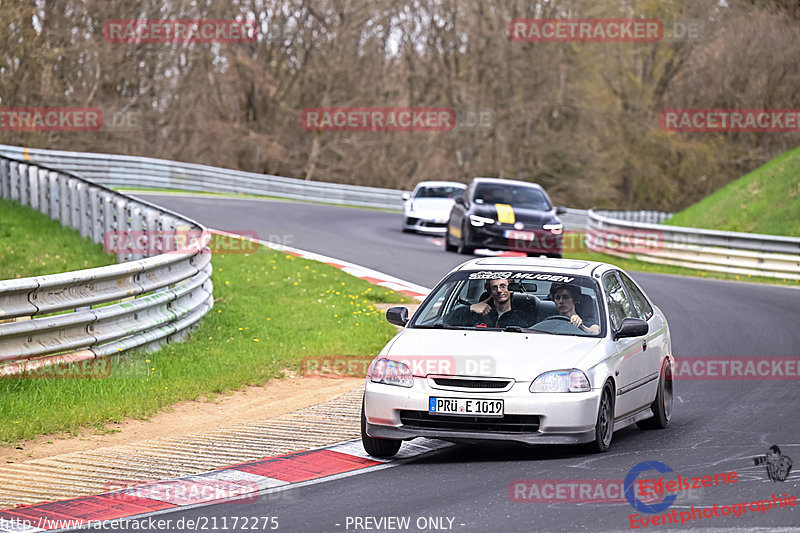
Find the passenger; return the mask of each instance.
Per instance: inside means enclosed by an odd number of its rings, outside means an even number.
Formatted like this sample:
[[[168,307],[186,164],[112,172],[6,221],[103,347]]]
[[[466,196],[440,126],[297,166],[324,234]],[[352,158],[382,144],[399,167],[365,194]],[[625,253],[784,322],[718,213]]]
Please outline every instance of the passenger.
[[[550,289],[550,295],[557,308],[558,312],[562,315],[570,318],[570,322],[584,332],[595,335],[600,333],[600,326],[594,322],[589,325],[576,313],[576,306],[581,302],[581,294],[580,289],[573,285],[554,283]]]
[[[526,328],[529,326],[528,321],[513,309],[512,304],[512,299],[513,291],[509,290],[509,279],[494,279],[489,281],[484,285],[490,296],[484,300],[470,306],[470,311],[480,316],[480,320],[477,324],[478,327],[504,328],[510,325],[518,326]]]

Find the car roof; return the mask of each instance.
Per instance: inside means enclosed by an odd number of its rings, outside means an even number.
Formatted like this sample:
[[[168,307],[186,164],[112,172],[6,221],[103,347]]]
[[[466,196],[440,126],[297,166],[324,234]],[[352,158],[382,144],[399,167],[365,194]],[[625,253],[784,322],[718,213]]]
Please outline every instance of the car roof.
[[[613,265],[602,262],[568,259],[496,256],[473,259],[462,264],[453,269],[450,273],[463,270],[474,270],[485,269],[489,270],[502,269],[513,269],[517,271],[538,271],[545,270],[549,272],[570,275],[590,276],[594,275],[599,276],[610,269],[619,269]]]
[[[476,184],[481,183],[491,183],[502,184],[515,185],[526,186],[539,189],[544,191],[543,187],[538,184],[530,182],[518,180],[504,179],[498,178],[480,177],[476,177],[471,181]]]
[[[461,182],[447,181],[422,181],[415,186],[415,190],[422,187],[431,187],[450,186],[462,188],[466,189],[467,185]]]

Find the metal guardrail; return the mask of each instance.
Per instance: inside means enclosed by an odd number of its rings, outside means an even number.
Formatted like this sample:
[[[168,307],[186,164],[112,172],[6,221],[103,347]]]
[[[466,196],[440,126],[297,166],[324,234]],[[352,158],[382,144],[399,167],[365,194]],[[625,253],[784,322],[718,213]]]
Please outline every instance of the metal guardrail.
[[[66,172],[0,156],[0,195],[42,212],[66,226],[79,230],[82,236],[100,244],[109,233],[146,232],[150,235],[164,235],[156,255],[136,251],[117,254],[121,264],[58,274],[0,281],[0,375],[15,374],[58,362],[69,362],[108,356],[135,348],[154,349],[168,342],[180,340],[213,306],[209,241],[210,235],[203,226],[186,217],[141,200],[135,200]]]
[[[589,225],[587,244],[590,249],[623,257],[629,257],[648,262],[743,275],[771,277],[796,280],[800,278],[800,238],[690,228],[624,220],[613,216],[615,212],[588,210]]]
[[[0,145],[0,154],[76,173],[97,183],[116,188],[137,187],[160,189],[178,189],[203,192],[240,193],[336,204],[381,208],[401,211],[403,207],[402,190],[378,188],[321,182],[246,172],[202,165],[144,157],[25,148],[16,146]],[[586,210],[568,209],[567,214],[559,216],[569,230],[581,230],[586,228]]]
[[[120,188],[129,187],[168,188],[207,192],[254,194],[309,201],[395,209],[402,209],[403,202],[401,196],[404,191],[313,181],[240,171],[196,164],[144,157],[23,148],[15,146],[0,145],[0,154],[73,172],[103,185]]]

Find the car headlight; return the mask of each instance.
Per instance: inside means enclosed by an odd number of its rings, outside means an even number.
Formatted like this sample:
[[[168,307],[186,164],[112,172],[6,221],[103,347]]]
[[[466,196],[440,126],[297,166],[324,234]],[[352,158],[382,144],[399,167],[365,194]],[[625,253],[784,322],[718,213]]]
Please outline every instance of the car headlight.
[[[391,359],[380,358],[373,362],[368,370],[367,376],[372,382],[405,387],[413,387],[413,376],[411,371],[407,365],[401,362],[390,360]]]
[[[470,218],[470,222],[473,226],[480,227],[486,224],[493,224],[496,220],[489,218],[476,215],[470,215],[469,220]]]
[[[529,390],[534,393],[541,392],[587,392],[591,390],[591,386],[587,377],[581,370],[573,369],[553,371],[542,374],[535,379],[532,383]]]

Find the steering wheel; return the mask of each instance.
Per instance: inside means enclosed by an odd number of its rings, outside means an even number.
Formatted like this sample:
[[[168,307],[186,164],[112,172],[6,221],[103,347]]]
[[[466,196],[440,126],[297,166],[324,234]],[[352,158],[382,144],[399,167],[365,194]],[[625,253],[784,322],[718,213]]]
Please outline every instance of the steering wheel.
[[[556,315],[551,315],[542,320],[542,322],[546,320],[554,319],[558,319],[563,320],[570,322],[571,318],[564,315],[558,314],[554,314]]]

